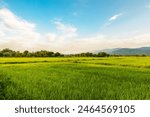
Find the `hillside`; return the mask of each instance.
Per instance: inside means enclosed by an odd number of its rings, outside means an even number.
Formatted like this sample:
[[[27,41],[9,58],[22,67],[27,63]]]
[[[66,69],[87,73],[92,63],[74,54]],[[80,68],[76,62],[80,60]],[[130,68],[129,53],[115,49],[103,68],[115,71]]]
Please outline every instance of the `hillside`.
[[[150,55],[150,47],[143,47],[141,48],[122,48],[108,49],[107,49],[101,51],[106,52],[110,54],[121,55],[144,55],[142,54],[146,55]]]

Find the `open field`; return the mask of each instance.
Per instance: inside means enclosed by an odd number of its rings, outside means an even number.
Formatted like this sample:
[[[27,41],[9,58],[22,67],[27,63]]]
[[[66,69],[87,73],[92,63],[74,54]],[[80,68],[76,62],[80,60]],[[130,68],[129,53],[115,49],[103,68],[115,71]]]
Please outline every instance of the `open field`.
[[[150,99],[150,57],[111,57],[107,58],[0,58],[0,99],[44,99],[62,100],[65,99],[88,99],[92,100],[101,99],[111,99],[115,100],[126,99]]]

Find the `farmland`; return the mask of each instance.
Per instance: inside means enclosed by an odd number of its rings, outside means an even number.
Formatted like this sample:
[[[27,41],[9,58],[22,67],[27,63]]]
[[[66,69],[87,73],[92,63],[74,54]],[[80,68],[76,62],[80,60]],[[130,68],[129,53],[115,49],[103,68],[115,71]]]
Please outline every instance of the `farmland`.
[[[143,100],[150,99],[150,57],[110,57],[106,58],[96,57],[77,57],[73,58],[65,57],[59,58],[0,58],[0,99],[5,100],[10,100],[8,99],[17,100],[15,99],[24,100],[75,100],[73,99],[80,100],[123,100],[121,99],[128,100],[136,100],[141,99]]]

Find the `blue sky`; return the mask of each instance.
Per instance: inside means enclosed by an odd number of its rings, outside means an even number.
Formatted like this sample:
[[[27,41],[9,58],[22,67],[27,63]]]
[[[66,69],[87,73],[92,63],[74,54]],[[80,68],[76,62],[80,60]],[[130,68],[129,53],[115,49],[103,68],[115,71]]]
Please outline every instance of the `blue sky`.
[[[122,12],[124,13],[128,12],[130,13],[125,15],[131,15],[131,18],[134,13],[143,10],[145,6],[149,3],[149,0],[125,0],[122,2],[123,0],[20,0],[5,0],[5,4],[6,3],[8,8],[18,16],[19,16],[29,21],[34,22],[38,25],[39,30],[44,32],[50,30],[54,30],[54,25],[50,24],[50,20],[54,20],[56,18],[61,19],[65,22],[70,23],[75,25],[80,29],[81,33],[81,34],[94,33],[99,30],[106,23],[109,18],[115,14]]]
[[[0,28],[0,36],[2,37],[0,40],[0,48],[7,47],[14,49],[24,50],[27,49],[31,50],[46,49],[68,53],[72,53],[98,50],[107,48],[128,47],[132,47],[149,46],[149,42],[150,38],[149,34],[150,28],[147,26],[150,25],[150,0],[0,0],[0,26],[3,28]],[[13,46],[9,44],[12,41],[14,46]],[[18,36],[18,29],[20,34]]]

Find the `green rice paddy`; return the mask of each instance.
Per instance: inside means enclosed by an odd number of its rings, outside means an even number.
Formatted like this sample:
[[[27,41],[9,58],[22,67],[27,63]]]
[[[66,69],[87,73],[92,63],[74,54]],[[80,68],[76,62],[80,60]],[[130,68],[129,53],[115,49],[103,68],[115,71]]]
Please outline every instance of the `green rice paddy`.
[[[69,58],[64,58],[0,58],[0,99],[3,100],[143,100],[150,99],[150,57],[120,57],[98,58]]]

